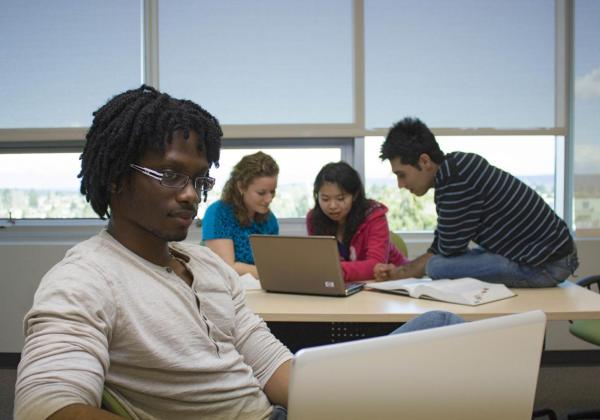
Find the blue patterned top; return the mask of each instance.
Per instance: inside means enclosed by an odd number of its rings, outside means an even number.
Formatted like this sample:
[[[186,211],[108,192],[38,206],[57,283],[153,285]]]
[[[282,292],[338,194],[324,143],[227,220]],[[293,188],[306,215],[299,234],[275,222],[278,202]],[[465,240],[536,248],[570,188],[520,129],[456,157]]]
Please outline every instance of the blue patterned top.
[[[279,234],[279,226],[276,218],[274,214],[270,211],[267,221],[259,223],[255,222],[248,226],[241,226],[235,216],[231,205],[220,200],[212,204],[208,207],[202,220],[202,240],[221,239],[230,239],[233,241],[235,254],[235,261],[250,264],[254,264],[254,260],[249,240],[249,235],[254,234]]]

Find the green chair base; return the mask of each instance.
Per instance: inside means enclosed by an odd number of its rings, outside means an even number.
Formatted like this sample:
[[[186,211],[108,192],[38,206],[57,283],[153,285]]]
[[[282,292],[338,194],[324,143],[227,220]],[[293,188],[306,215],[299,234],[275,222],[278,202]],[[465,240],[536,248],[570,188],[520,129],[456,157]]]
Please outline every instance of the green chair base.
[[[114,414],[127,419],[131,420],[135,417],[132,417],[127,409],[123,406],[121,402],[115,394],[108,388],[104,387],[102,395],[101,408]]]
[[[600,347],[600,320],[576,320],[571,324],[570,328],[570,332],[574,335],[583,340],[592,344],[599,345]]]
[[[406,243],[404,241],[400,235],[394,232],[390,231],[390,240],[402,254],[406,257],[408,257],[408,251]]]

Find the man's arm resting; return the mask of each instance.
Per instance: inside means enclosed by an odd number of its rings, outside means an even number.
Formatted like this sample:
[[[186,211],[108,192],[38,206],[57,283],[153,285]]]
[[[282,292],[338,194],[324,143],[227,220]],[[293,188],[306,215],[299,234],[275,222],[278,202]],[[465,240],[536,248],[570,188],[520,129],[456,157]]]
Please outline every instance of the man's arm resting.
[[[412,277],[416,278],[423,277],[426,273],[426,267],[427,261],[435,254],[427,252],[409,263],[404,265],[398,266],[397,267],[392,264],[379,264],[374,267],[374,275],[377,281],[382,281],[395,279],[412,278]]]
[[[272,404],[287,407],[288,399],[288,394],[289,384],[292,362],[291,360],[287,360],[278,367],[264,386],[264,391]]]
[[[121,419],[121,417],[104,410],[83,404],[73,404],[62,408],[50,416],[47,420],[75,420],[79,419],[100,420],[112,420]]]

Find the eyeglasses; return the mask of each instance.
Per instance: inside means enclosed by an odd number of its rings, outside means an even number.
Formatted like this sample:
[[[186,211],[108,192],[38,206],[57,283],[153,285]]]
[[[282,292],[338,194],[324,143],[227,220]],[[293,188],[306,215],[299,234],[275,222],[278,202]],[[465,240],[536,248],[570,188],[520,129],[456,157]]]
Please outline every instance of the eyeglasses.
[[[189,182],[192,178],[190,176],[173,171],[168,169],[163,172],[156,171],[151,169],[134,164],[128,165],[133,169],[141,173],[159,181],[161,185],[165,187],[183,189]],[[199,198],[203,197],[205,202],[207,198],[207,192],[213,188],[215,183],[215,179],[207,176],[193,178],[193,186]]]

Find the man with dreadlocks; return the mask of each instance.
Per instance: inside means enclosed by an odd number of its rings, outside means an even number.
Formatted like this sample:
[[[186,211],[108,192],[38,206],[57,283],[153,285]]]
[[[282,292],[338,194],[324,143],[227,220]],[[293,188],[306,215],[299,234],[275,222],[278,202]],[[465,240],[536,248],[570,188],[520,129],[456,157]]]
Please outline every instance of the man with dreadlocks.
[[[101,218],[109,217],[107,228],[68,251],[64,259],[44,276],[36,293],[33,305],[24,322],[26,338],[16,384],[15,419],[116,418],[110,413],[98,408],[104,387],[111,389],[132,417],[186,419],[198,418],[257,419],[275,418],[283,412],[271,405],[286,405],[291,354],[269,331],[263,321],[247,307],[235,272],[207,248],[177,241],[183,241],[197,212],[198,204],[215,182],[208,175],[209,167],[218,163],[222,133],[219,123],[212,115],[191,101],[175,99],[150,87],[144,86],[115,96],[95,113],[82,156],[81,191]]]

